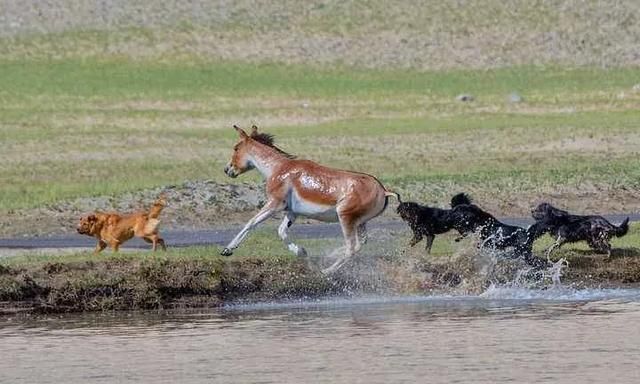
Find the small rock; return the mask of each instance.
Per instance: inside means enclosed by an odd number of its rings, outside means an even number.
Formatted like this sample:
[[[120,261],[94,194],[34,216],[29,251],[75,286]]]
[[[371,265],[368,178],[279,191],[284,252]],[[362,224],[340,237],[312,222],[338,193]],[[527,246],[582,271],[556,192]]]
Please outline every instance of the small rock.
[[[471,102],[475,99],[473,95],[469,94],[461,94],[456,97],[457,102],[458,101],[463,102]]]
[[[523,98],[522,97],[519,93],[515,92],[513,92],[509,94],[507,98],[508,102],[513,103],[518,103],[523,102]]]
[[[632,88],[632,91],[636,92],[640,92],[640,83],[637,83],[639,84],[635,84]]]

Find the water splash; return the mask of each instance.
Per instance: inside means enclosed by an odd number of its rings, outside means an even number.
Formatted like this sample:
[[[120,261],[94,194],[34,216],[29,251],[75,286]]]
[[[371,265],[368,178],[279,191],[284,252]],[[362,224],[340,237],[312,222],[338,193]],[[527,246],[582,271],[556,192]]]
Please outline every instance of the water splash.
[[[551,267],[550,266],[548,270],[551,276],[552,283],[554,288],[557,288],[562,286],[560,279],[562,275],[563,269],[568,268],[569,264],[565,258],[560,258],[557,262],[553,263]]]

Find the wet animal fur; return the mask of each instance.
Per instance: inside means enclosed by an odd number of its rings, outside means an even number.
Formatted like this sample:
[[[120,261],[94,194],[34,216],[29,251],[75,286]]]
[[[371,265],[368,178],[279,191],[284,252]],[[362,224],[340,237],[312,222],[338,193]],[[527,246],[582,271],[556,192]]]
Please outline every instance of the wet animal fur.
[[[567,211],[556,208],[548,203],[542,203],[532,210],[532,216],[536,221],[535,225],[537,238],[545,233],[548,233],[557,239],[555,242],[547,251],[547,258],[551,256],[552,251],[562,246],[563,244],[584,241],[593,249],[605,253],[609,257],[611,253],[610,239],[613,237],[621,237],[627,234],[629,227],[629,218],[627,218],[618,226],[611,223],[602,216],[594,215],[576,215],[568,213]]]
[[[503,223],[490,214],[471,202],[466,202],[462,201],[454,205],[451,211],[451,218],[454,228],[464,236],[477,233],[481,242],[481,247],[487,247],[499,250],[505,250],[509,248],[513,248],[517,255],[523,257],[528,264],[538,267],[542,266],[542,261],[538,258],[534,256],[532,252],[533,236],[529,229]]]
[[[413,232],[413,236],[410,242],[410,247],[414,246],[426,237],[426,253],[430,254],[435,235],[442,234],[454,229],[454,223],[451,214],[451,209],[444,209],[423,205],[413,202],[401,202],[397,208],[397,212],[400,216],[409,226]],[[452,197],[451,204],[453,206],[463,204],[470,204],[471,202],[467,196],[463,192]]]
[[[157,245],[161,246],[163,250],[167,250],[164,240],[158,235],[159,216],[166,204],[165,198],[162,195],[152,206],[148,211],[125,214],[121,214],[114,212],[95,212],[87,216],[81,218],[77,230],[78,233],[94,237],[98,240],[94,253],[98,253],[108,246],[116,253],[122,244],[133,237],[139,237],[151,244],[154,251],[157,249]]]

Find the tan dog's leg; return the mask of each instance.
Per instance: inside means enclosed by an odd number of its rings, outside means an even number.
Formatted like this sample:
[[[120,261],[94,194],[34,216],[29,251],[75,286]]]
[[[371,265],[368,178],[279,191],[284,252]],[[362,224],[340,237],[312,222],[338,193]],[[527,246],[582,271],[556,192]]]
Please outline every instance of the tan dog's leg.
[[[99,240],[95,247],[94,254],[98,254],[99,253],[107,247],[107,243],[102,240]]]
[[[155,251],[157,250],[157,246],[159,243],[163,250],[164,251],[166,251],[166,246],[164,240],[161,238],[156,234],[152,234],[143,238],[145,241],[152,244],[152,250]]]
[[[110,247],[112,248],[113,252],[118,252],[119,250],[120,242],[116,240],[113,240],[109,242]]]
[[[167,249],[164,239],[156,235],[157,237],[157,243],[161,246],[163,251],[166,251]]]

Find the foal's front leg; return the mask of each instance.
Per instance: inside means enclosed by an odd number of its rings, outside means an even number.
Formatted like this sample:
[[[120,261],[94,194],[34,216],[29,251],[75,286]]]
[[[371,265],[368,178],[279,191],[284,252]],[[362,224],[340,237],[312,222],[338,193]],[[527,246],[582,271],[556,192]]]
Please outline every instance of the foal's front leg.
[[[288,249],[295,254],[300,257],[307,257],[307,252],[303,247],[299,246],[289,239],[287,231],[290,226],[295,222],[296,215],[290,212],[287,212],[280,225],[278,229],[278,233],[283,242],[287,245]]]
[[[269,202],[254,216],[234,238],[220,254],[224,256],[229,256],[233,254],[233,249],[237,248],[244,239],[248,233],[258,225],[263,222],[277,212],[280,208],[280,204],[273,202]]]

